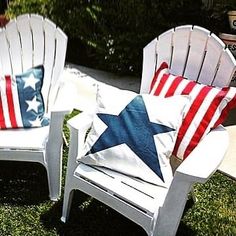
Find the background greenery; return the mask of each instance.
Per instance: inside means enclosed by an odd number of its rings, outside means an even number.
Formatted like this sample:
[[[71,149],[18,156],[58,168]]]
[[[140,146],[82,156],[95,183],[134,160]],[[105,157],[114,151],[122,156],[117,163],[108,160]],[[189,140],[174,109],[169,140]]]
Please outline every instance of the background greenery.
[[[38,13],[49,18],[62,28],[69,37],[67,61],[105,70],[121,73],[140,75],[142,67],[142,50],[145,45],[161,33],[172,27],[185,24],[196,24],[207,28],[216,33],[229,30],[228,23],[226,19],[226,11],[236,6],[236,0],[219,1],[207,0],[181,0],[177,1],[173,0],[161,0],[157,1],[149,0],[111,0],[107,1],[97,0],[10,0],[7,15],[12,18],[23,13]]]

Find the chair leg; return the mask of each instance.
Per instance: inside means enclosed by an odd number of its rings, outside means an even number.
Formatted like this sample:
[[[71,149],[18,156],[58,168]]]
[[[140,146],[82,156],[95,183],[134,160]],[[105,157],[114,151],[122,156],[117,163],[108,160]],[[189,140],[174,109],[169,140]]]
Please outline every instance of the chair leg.
[[[63,204],[62,214],[61,221],[65,223],[66,223],[67,219],[68,221],[71,206],[74,193],[74,190],[68,187],[66,187],[65,190]]]
[[[64,191],[63,201],[63,205],[62,212],[61,221],[65,223],[68,220],[71,207],[73,197],[75,188],[76,189],[78,189],[76,180],[75,179],[73,175],[74,170],[73,172],[72,164],[69,160],[67,166],[67,171],[66,175]]]
[[[58,201],[61,195],[61,185],[62,167],[62,153],[59,149],[60,153],[59,154],[57,150],[55,153],[50,153],[51,155],[47,157],[48,162],[47,165],[48,163],[47,169],[48,167],[48,180],[49,192],[49,196],[52,201]]]
[[[49,196],[50,200],[54,201],[58,201],[61,195],[61,183],[60,185],[61,180],[58,180],[58,173],[57,175],[56,173],[57,176],[48,176],[49,193]],[[55,173],[55,171],[53,172]]]

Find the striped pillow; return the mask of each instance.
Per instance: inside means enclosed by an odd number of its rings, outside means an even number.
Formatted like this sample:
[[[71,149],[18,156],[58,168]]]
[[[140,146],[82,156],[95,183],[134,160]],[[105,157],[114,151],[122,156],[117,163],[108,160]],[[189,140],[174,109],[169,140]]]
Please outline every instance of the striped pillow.
[[[151,94],[156,96],[167,97],[175,95],[190,95],[192,98],[192,102],[184,118],[181,126],[178,132],[177,140],[175,146],[173,153],[176,156],[181,159],[185,159],[197,145],[200,141],[211,129],[216,127],[225,120],[231,108],[236,107],[236,88],[230,87],[218,88],[197,83],[197,82],[185,79],[181,76],[177,76],[173,75],[168,72],[168,65],[164,62],[156,72],[152,81],[150,91]]]
[[[45,110],[43,98],[41,93],[41,89],[43,84],[44,72],[44,66],[38,66],[32,68],[21,74],[15,76],[7,75],[0,77],[0,129],[17,128],[25,128],[45,126],[49,124],[49,119],[44,116]]]

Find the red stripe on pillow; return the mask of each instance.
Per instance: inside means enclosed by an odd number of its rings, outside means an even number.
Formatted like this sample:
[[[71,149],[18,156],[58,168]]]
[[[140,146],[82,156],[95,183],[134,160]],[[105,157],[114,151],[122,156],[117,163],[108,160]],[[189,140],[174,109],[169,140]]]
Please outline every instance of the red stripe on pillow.
[[[197,83],[193,81],[189,81],[189,82],[185,88],[182,92],[181,95],[188,95],[192,92],[193,88],[197,85]]]
[[[173,153],[175,155],[177,155],[179,147],[181,143],[182,139],[185,135],[187,131],[192,123],[199,109],[203,102],[204,102],[205,98],[210,91],[212,89],[209,87],[203,87],[197,95],[193,101],[185,117],[179,130],[175,146]],[[197,133],[197,137],[199,134],[202,138],[202,136],[204,132],[204,130],[202,130],[203,133]],[[204,124],[204,118],[203,118],[200,123],[201,124],[199,125]],[[190,143],[187,148],[193,145],[190,140]],[[185,156],[182,158],[186,158],[186,156]],[[196,135],[196,131],[195,134],[192,136]],[[197,131],[199,132],[199,130]]]
[[[171,75],[166,68],[166,63],[163,64],[165,69],[159,69],[155,75],[155,83],[152,83],[151,94],[167,97],[174,95],[188,95],[192,97],[192,103],[187,111],[179,130],[173,154],[184,160],[197,145],[200,141],[211,129],[216,127],[222,123],[226,118],[230,110],[236,106],[236,88],[232,87],[218,88],[197,83],[197,82],[185,79],[184,77]],[[160,68],[163,68],[162,64]]]
[[[160,80],[160,82],[154,93],[154,95],[159,96],[165,84],[166,83],[169,76],[170,75],[164,74]]]
[[[16,119],[14,104],[13,97],[12,86],[11,82],[12,84],[11,77],[9,76],[5,76],[6,82],[6,91],[8,107],[10,120],[12,128],[16,128],[18,127]]]
[[[221,89],[212,101],[201,121],[197,128],[184,153],[183,157],[186,158],[196,146],[200,141],[204,135],[206,130],[208,129],[210,132],[210,129],[218,127],[217,126],[215,122],[209,129],[208,127],[212,118],[217,110],[219,105],[225,97],[226,94],[225,94]]]
[[[219,118],[218,119],[215,123],[214,126],[216,127],[224,122],[225,118],[226,117],[227,117],[231,109],[235,108],[236,106],[236,94],[235,92],[235,96],[228,102],[227,106],[224,107]],[[226,88],[222,88],[222,91],[225,91],[230,92],[228,91],[233,88],[228,87],[224,87]],[[235,90],[236,91],[236,87]]]
[[[178,76],[174,78],[173,82],[169,88],[165,96],[166,97],[172,96],[174,95],[176,90],[180,84],[183,79],[181,78],[183,77]]]
[[[6,127],[5,119],[4,114],[2,100],[0,96],[0,127],[1,129],[5,129]]]
[[[162,70],[167,69],[168,69],[168,64],[164,62],[163,62],[155,73],[154,76],[154,77],[151,83],[150,90],[149,89],[150,93],[153,87],[157,81],[159,75]]]

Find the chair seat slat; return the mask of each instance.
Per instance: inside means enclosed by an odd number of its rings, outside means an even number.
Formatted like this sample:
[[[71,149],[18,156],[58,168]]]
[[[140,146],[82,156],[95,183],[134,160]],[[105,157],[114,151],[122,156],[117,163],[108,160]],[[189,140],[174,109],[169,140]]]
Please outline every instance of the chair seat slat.
[[[155,195],[151,196],[150,193],[144,193],[145,188],[141,191],[131,185],[126,183],[131,183],[124,180],[125,176],[121,177],[121,174],[111,171],[106,174],[102,168],[95,169],[81,163],[78,166],[75,171],[75,176],[82,176],[87,179],[101,186],[114,195],[128,202],[132,205],[137,206],[149,214],[153,213],[157,207],[163,204],[163,200],[167,191],[167,190],[161,187],[155,187]],[[160,203],[157,197],[158,193],[159,195]]]

